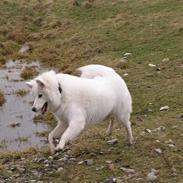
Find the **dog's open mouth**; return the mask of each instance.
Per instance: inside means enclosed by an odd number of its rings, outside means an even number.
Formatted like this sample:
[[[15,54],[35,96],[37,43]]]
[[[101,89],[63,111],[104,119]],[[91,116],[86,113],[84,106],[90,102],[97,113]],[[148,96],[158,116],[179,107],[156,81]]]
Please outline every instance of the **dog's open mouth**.
[[[41,114],[43,114],[47,111],[48,107],[48,102],[45,102],[45,103],[41,109]]]

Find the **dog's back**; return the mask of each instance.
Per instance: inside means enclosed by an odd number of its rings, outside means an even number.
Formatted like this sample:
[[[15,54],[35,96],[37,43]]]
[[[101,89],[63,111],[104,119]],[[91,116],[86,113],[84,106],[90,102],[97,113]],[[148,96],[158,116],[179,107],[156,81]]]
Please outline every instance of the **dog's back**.
[[[104,78],[106,78],[110,83],[111,87],[113,87],[116,97],[117,95],[118,105],[114,110],[118,113],[122,112],[122,108],[125,113],[131,113],[132,111],[132,101],[131,96],[126,85],[126,84],[122,78],[111,68],[106,66],[94,64],[90,65],[89,65],[78,68],[78,69],[81,73],[80,77],[85,78],[93,79],[97,79],[101,77]]]

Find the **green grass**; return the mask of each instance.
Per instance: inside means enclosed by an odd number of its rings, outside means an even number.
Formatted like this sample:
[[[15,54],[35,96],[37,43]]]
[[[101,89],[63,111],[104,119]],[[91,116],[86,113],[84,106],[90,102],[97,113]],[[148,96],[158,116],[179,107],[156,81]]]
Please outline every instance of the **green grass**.
[[[126,143],[126,133],[124,129],[119,129],[117,124],[114,131],[114,137],[118,137],[119,143],[111,147],[106,144],[107,139],[105,136],[106,123],[100,124],[93,127],[85,132],[74,142],[70,145],[68,145],[77,161],[92,158],[95,164],[91,166],[72,164],[68,164],[64,166],[64,170],[60,173],[56,173],[55,168],[44,172],[42,178],[44,182],[103,182],[110,177],[121,177],[125,174],[120,170],[121,166],[128,166],[135,169],[138,175],[125,182],[133,183],[136,182],[146,182],[146,176],[152,167],[159,170],[158,181],[164,183],[181,182],[183,178],[182,162],[183,158],[182,153],[182,136],[183,130],[182,121],[179,117],[182,113],[183,90],[182,85],[183,74],[182,70],[183,66],[183,53],[182,49],[183,39],[183,9],[182,2],[178,0],[156,0],[152,1],[124,0],[109,1],[105,0],[96,0],[92,2],[90,7],[83,6],[87,0],[78,0],[80,6],[74,6],[70,1],[58,0],[52,2],[49,0],[39,2],[35,0],[23,0],[17,1],[13,0],[5,0],[0,2],[0,40],[2,44],[0,46],[0,52],[1,56],[0,61],[3,65],[5,61],[11,58],[15,59],[24,57],[28,60],[39,60],[44,64],[51,68],[55,68],[60,71],[67,73],[75,73],[74,69],[83,65],[94,63],[102,64],[113,67],[122,77],[124,73],[128,73],[128,76],[124,78],[132,95],[133,101],[133,109],[132,120],[134,136],[136,141],[133,147],[128,147]],[[48,149],[45,151],[30,151],[29,158],[23,163],[28,169],[26,176],[30,175],[35,178],[31,173],[32,168],[45,166],[32,161],[34,157],[49,157]],[[23,56],[18,54],[18,50],[26,41],[32,45],[32,51]],[[160,126],[166,126],[166,131],[157,133],[144,133],[145,128],[154,129]],[[125,67],[120,65],[119,61],[127,51],[132,53]],[[175,143],[177,150],[175,151],[167,147],[166,143],[164,142],[171,138]],[[38,117],[33,120],[37,122],[47,121],[53,123],[50,117],[42,118]],[[154,152],[154,148],[162,148],[164,155],[157,156]],[[114,169],[110,170],[105,161],[112,160],[114,165]],[[169,111],[160,112],[159,109],[167,104],[170,108]],[[8,161],[13,162],[20,163],[19,160],[10,155]],[[1,155],[1,161],[4,167],[7,159],[5,155]],[[148,66],[149,62],[155,64],[160,71]],[[25,79],[28,79],[33,72],[25,72]],[[172,166],[177,170],[177,175],[173,177]],[[102,170],[96,171],[96,167],[105,166]],[[163,58],[169,58],[168,62],[162,62]],[[26,156],[28,152],[21,152],[21,156]],[[102,150],[103,155],[99,155]],[[92,156],[93,152],[97,156]]]

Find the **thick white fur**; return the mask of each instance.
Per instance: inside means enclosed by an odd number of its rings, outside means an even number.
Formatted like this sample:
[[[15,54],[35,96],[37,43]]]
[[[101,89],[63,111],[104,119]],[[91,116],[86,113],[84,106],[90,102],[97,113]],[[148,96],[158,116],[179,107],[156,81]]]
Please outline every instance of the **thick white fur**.
[[[82,72],[80,77],[75,76],[66,74],[57,74],[53,71],[46,72],[42,74],[30,82],[27,83],[29,87],[31,87],[33,92],[36,97],[33,105],[39,112],[45,101],[47,101],[49,109],[54,115],[57,119],[58,123],[54,130],[50,133],[48,138],[50,146],[51,153],[54,153],[56,150],[63,149],[65,145],[68,141],[72,140],[76,137],[90,124],[95,123],[104,119],[110,114],[114,114],[117,118],[125,127],[127,131],[129,144],[132,144],[133,140],[130,119],[130,115],[132,111],[132,103],[131,96],[125,83],[123,79],[111,68],[105,66],[99,65],[88,65],[77,69]],[[59,144],[55,147],[53,140],[55,138],[60,138]],[[107,131],[108,131],[109,135],[112,131],[112,123],[111,121]],[[59,83],[60,83],[62,90],[61,94],[58,89],[58,88]],[[44,95],[41,99],[37,97],[40,93]]]

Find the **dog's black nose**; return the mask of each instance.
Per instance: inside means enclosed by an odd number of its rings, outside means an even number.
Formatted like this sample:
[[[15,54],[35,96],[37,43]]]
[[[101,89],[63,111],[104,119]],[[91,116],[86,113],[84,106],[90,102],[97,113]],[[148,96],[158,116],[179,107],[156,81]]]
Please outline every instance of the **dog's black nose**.
[[[33,107],[32,110],[34,112],[36,112],[37,111],[35,107]]]

